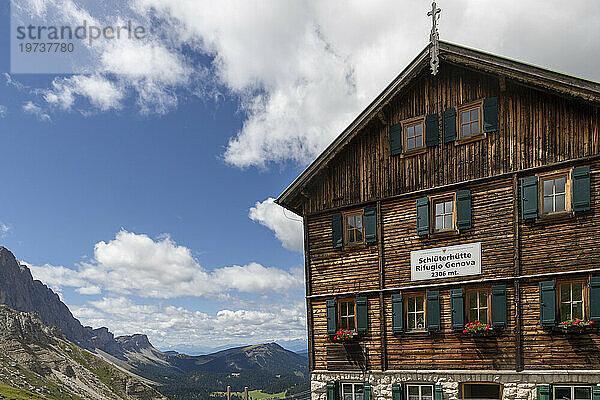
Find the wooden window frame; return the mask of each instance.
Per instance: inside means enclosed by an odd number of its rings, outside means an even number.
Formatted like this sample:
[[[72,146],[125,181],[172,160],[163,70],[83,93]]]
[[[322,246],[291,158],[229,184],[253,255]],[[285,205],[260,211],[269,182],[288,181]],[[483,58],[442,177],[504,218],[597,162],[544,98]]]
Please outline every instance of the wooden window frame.
[[[484,131],[483,133],[483,98],[478,100],[474,101],[463,104],[457,107],[457,118],[456,116],[457,124],[457,138],[454,144],[460,144],[467,143],[484,139],[486,136]],[[466,138],[462,137],[462,113],[468,111],[478,108],[479,120],[479,133],[475,135],[472,135]]]
[[[337,305],[336,316],[338,324],[338,329],[351,329],[342,327],[342,317],[341,313],[342,309],[342,303],[346,303],[351,302],[353,303],[353,309],[354,327],[353,331],[357,331],[357,316],[356,299],[347,297],[345,298],[341,298],[336,301]]]
[[[468,400],[470,399],[465,399],[465,386],[468,385],[495,385],[499,387],[499,398],[503,400],[503,386],[501,383],[493,382],[461,382],[460,386],[459,397],[459,398],[464,400]]]
[[[415,386],[419,387],[419,400],[422,400],[422,392],[421,388],[426,386],[431,388],[432,396],[431,394],[431,399],[434,400],[435,398],[435,388],[433,384],[429,383],[411,382],[407,382],[404,389],[405,391],[405,400],[409,400],[409,386]]]
[[[568,215],[572,214],[572,169],[567,169],[565,170],[555,171],[539,174],[537,175],[538,179],[538,208],[540,217],[552,217]],[[561,211],[549,212],[544,212],[544,182],[555,179],[565,177],[565,210]]]
[[[562,279],[556,281],[556,314],[560,323],[566,320],[561,315],[561,297],[560,286],[563,284],[582,283],[582,305],[583,309],[582,316],[582,320],[587,320],[588,304],[588,280],[585,278],[574,278],[572,279]],[[572,304],[571,306],[571,317],[573,317],[572,312]],[[572,287],[571,289],[571,298],[572,296]],[[572,303],[572,299],[570,303]]]
[[[405,333],[418,333],[427,332],[427,292],[415,292],[411,293],[405,295],[404,307],[405,327]],[[409,325],[409,309],[408,311],[409,298],[413,297],[417,297],[419,296],[423,297],[423,325],[424,325],[422,329],[418,329],[416,326],[416,319],[415,322],[415,328],[410,330]],[[410,312],[416,315],[418,312]]]
[[[552,389],[551,398],[554,399],[556,398],[556,388],[559,387],[569,387],[571,390],[571,395],[572,399],[570,400],[576,400],[574,395],[574,391],[576,387],[585,387],[590,389],[590,400],[593,398],[592,388],[593,384],[561,384],[560,383],[552,385]]]
[[[364,214],[364,210],[352,210],[354,211],[349,211],[342,214],[343,216],[343,236],[344,246],[351,247],[365,245],[365,231]],[[362,240],[358,241],[350,242],[348,239],[348,217],[353,216],[357,216],[360,215],[361,217],[362,224],[361,228],[362,232]]]
[[[487,320],[486,324],[492,324],[491,317],[491,287],[483,287],[477,288],[469,289],[465,291],[465,318],[466,322],[472,323],[476,321],[471,321],[470,316],[469,298],[469,294],[476,292],[478,293],[484,291],[487,293]],[[478,309],[482,309],[479,306]]]
[[[343,382],[340,382],[339,394],[342,400],[344,399],[344,386],[342,385],[352,385],[352,393],[353,400],[356,398],[356,389],[355,389],[358,385],[358,387],[363,386],[363,390],[362,397],[364,400],[364,384],[365,383],[361,382],[341,381]]]
[[[430,208],[430,225],[431,223],[430,232],[433,234],[439,234],[456,233],[458,232],[457,225],[457,206],[456,191],[451,193],[447,193],[436,195],[429,196]],[[450,199],[453,203],[453,210],[452,227],[448,229],[444,229],[438,230],[436,222],[436,203],[449,201]]]
[[[414,117],[404,120],[400,122],[402,126],[402,154],[406,156],[420,154],[426,151],[426,136],[425,115],[421,115],[423,116]],[[412,127],[417,125],[421,125],[421,132],[422,144],[420,147],[416,147],[412,149],[408,149],[408,128]]]

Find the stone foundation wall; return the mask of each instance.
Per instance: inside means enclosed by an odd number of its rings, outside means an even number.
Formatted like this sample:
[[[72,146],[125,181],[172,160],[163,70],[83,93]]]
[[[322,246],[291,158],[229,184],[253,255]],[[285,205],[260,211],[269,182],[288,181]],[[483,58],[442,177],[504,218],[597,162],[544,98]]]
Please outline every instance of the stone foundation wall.
[[[460,383],[482,382],[492,382],[501,384],[502,390],[502,400],[536,400],[537,395],[536,386],[542,384],[559,383],[600,385],[600,371],[535,371],[498,373],[498,371],[466,371],[452,372],[430,371],[397,371],[375,372],[324,372],[312,372],[311,379],[312,400],[326,400],[326,383],[331,381],[354,382],[369,382],[372,387],[372,400],[390,400],[392,396],[392,385],[398,383],[425,383],[438,384],[443,387],[443,400],[459,400],[459,389]]]

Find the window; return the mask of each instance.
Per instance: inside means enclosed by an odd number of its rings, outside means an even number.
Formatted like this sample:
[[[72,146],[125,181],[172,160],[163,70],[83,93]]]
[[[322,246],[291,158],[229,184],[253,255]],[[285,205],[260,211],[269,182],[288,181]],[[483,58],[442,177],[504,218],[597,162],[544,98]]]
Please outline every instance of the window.
[[[500,385],[491,383],[477,383],[479,384],[464,383],[462,386],[462,399],[489,399],[500,400]]]
[[[566,212],[570,210],[569,197],[571,196],[567,196],[568,188],[568,176],[567,172],[562,174],[544,177],[541,178],[542,194],[541,192],[542,200],[541,199],[543,214],[549,214]]]
[[[454,214],[455,216],[454,198],[444,198],[442,199],[434,200],[434,219],[435,223],[434,227],[434,231],[437,232],[454,230]]]
[[[355,212],[346,214],[345,219],[345,241],[347,245],[355,245],[364,243],[364,236],[363,215],[362,211],[360,212]]]
[[[407,400],[433,400],[433,385],[406,384],[407,396]]]
[[[355,310],[355,301],[352,299],[347,299],[343,300],[340,300],[339,305],[339,311],[340,329],[349,329],[353,330],[356,329],[355,318],[356,313]]]
[[[564,386],[553,386],[555,400],[591,400],[591,386]]]
[[[409,295],[407,298],[407,329],[410,331],[418,331],[425,330],[425,294],[418,294],[416,295]]]
[[[467,139],[479,136],[482,132],[481,126],[482,106],[482,102],[478,100],[478,102],[467,105],[459,109],[459,139]]]
[[[485,290],[474,290],[467,292],[467,305],[468,309],[467,316],[469,322],[481,321],[484,325],[489,323],[489,291]]]
[[[409,152],[420,149],[424,148],[424,117],[419,117],[408,120],[402,122],[402,126],[404,127],[404,146],[405,152]]]
[[[364,385],[361,383],[342,383],[342,400],[363,400]]]
[[[574,281],[572,282],[567,282],[559,283],[559,303],[560,321],[566,321],[572,319],[584,319],[585,312],[584,305],[584,290],[585,286],[583,281]]]

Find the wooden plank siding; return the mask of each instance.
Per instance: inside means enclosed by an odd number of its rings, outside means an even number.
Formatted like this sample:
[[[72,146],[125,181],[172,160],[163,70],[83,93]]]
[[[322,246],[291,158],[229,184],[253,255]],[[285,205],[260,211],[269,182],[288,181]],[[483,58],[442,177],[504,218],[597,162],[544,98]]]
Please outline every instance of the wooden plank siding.
[[[525,369],[600,369],[600,334],[596,331],[591,333],[569,334],[554,332],[540,326],[539,287],[539,280],[522,283],[521,293],[523,316],[522,330],[523,344],[524,365]],[[585,274],[575,276],[587,278]]]
[[[442,331],[434,333],[413,333],[407,332],[399,334],[393,334],[389,328],[386,335],[387,346],[388,368],[393,370],[412,369],[492,369],[499,370],[516,368],[515,361],[514,330],[515,326],[514,315],[514,287],[507,285],[507,306],[508,326],[498,336],[482,337],[472,337],[464,334],[460,331],[456,332],[451,329],[451,317],[450,290],[440,290],[440,306]],[[386,315],[391,315],[391,294],[385,297]],[[465,290],[470,289],[489,288],[489,285],[459,285]],[[416,292],[414,291],[403,292],[403,295]],[[387,323],[391,328],[391,317]]]
[[[379,370],[383,369],[382,362],[381,332],[379,323],[380,307],[379,298],[375,296],[368,296],[368,333],[362,336],[358,342],[350,345],[344,350],[344,345],[332,341],[327,334],[326,309],[326,305],[325,300],[313,300],[312,307],[314,326],[315,369],[333,369],[337,370],[344,369],[356,370],[360,369]],[[346,352],[354,354],[349,358],[358,358],[354,355],[357,351],[358,346],[362,346],[364,364],[357,362],[353,362],[348,358],[346,358]]]
[[[522,271],[524,275],[548,272],[570,271],[600,267],[600,161],[584,164],[591,165],[591,211],[563,217],[551,218],[539,218],[534,221],[520,221],[521,233],[521,259]]]
[[[387,108],[387,125],[375,118],[337,155],[305,191],[304,214],[310,214],[328,209],[382,199],[404,193],[427,189],[583,157],[600,154],[600,140],[598,106],[530,88],[507,79],[505,91],[500,90],[498,77],[476,72],[454,65],[444,64],[436,77],[424,70],[403,90],[396,95]],[[498,97],[499,131],[487,134],[486,139],[465,144],[442,144],[441,133],[439,146],[427,149],[424,154],[391,157],[389,151],[389,126],[407,118],[432,113],[439,114],[440,134],[442,130],[442,112],[449,108],[487,97]]]
[[[422,195],[410,196],[392,201],[382,202],[385,265],[385,287],[400,287],[416,284],[410,280],[410,251],[475,242],[482,242],[482,274],[474,277],[476,279],[513,276],[514,231],[512,226],[513,196],[512,179],[506,178],[496,181],[462,187],[471,190],[472,200],[472,228],[463,232],[434,234],[429,237],[421,237],[417,234],[416,223],[416,199]],[[427,283],[469,280],[469,277],[451,278],[428,280]],[[434,194],[447,193],[442,191]]]
[[[332,248],[332,238],[331,215],[323,215],[315,218],[309,218],[308,222],[310,254],[310,271],[312,279],[311,286],[313,294],[332,293],[337,293],[350,290],[354,291],[374,289],[379,288],[379,254],[377,245],[359,245],[339,250]]]

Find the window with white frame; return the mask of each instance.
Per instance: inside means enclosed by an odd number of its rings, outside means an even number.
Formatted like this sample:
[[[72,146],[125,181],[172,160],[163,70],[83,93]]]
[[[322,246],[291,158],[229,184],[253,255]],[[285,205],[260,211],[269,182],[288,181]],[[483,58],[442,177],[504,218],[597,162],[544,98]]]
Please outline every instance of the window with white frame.
[[[553,386],[554,396],[554,400],[591,400],[592,396],[592,390],[591,386],[562,385],[558,386]]]
[[[406,386],[407,400],[433,400],[433,385],[407,384]]]
[[[364,384],[362,383],[341,383],[341,390],[342,400],[363,400]]]

